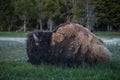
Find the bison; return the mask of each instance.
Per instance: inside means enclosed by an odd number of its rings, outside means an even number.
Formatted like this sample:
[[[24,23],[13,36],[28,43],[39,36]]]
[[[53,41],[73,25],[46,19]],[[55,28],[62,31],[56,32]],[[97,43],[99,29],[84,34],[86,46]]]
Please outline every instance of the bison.
[[[81,25],[75,23],[69,22],[71,23],[64,23],[59,25],[57,29],[52,32],[37,31],[31,32],[33,33],[28,34],[27,43],[27,52],[29,59],[29,61],[33,64],[39,64],[43,62],[53,64],[73,64],[78,64],[78,65],[83,63],[87,63],[92,64],[103,62],[109,62],[111,58],[111,54],[107,48],[105,46],[103,42],[103,41],[98,38],[86,28]]]

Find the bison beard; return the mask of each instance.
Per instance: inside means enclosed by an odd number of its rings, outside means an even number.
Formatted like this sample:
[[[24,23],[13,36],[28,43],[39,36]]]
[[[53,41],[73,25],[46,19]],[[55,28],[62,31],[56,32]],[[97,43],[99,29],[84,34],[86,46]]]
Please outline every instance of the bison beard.
[[[91,64],[93,64],[101,62],[106,62],[110,61],[110,57],[111,57],[110,53],[106,47],[105,47],[103,42],[99,39],[86,28],[78,24],[72,23],[65,23],[60,25],[59,25],[57,29],[56,30],[52,32],[48,32],[36,31],[29,34],[28,33],[27,46],[27,52],[29,59],[29,61],[33,64],[40,64],[41,62],[45,63],[56,64],[80,64],[85,62]]]

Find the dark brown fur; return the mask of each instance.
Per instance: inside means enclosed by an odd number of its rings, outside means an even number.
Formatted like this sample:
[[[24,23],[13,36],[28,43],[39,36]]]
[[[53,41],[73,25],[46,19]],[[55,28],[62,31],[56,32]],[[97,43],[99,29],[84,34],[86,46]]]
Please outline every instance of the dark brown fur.
[[[30,57],[36,56],[36,52],[34,51],[33,53],[28,50],[36,49],[37,47],[41,47],[39,50],[38,48],[38,54],[41,56],[42,54],[46,54],[47,55],[46,57],[42,56],[42,57],[38,57],[38,59],[46,58],[49,62],[49,63],[56,64],[62,63],[73,64],[71,63],[80,64],[86,62],[90,64],[92,64],[102,62],[106,62],[110,61],[110,53],[106,47],[105,47],[103,42],[99,39],[92,33],[86,28],[78,24],[72,23],[63,23],[65,24],[61,24],[54,32],[46,34],[44,35],[44,32],[36,32],[36,36],[38,34],[39,34],[38,36],[39,38],[43,36],[45,36],[43,38],[47,37],[47,41],[43,41],[43,42],[47,42],[48,40],[48,43],[44,45],[49,45],[49,47],[46,47],[44,50],[42,47],[45,47],[40,45],[38,46],[34,46],[33,44],[35,43],[32,37],[28,36],[28,42],[27,40],[28,48],[27,47],[28,55],[31,61],[34,60],[36,60],[36,57],[32,58]],[[30,53],[34,55],[29,56]],[[31,33],[31,34],[35,33],[35,32]],[[46,36],[49,35],[50,34],[50,36]],[[31,45],[33,46],[29,47]]]
[[[29,58],[29,62],[31,62],[33,64],[39,64],[45,62],[49,63],[51,56],[50,58],[51,49],[50,45],[51,41],[51,38],[52,32],[48,32],[34,31],[34,32],[28,34],[27,43],[27,47],[26,45],[27,49],[27,54]],[[37,42],[36,43],[33,37],[33,33],[39,38],[39,41]]]

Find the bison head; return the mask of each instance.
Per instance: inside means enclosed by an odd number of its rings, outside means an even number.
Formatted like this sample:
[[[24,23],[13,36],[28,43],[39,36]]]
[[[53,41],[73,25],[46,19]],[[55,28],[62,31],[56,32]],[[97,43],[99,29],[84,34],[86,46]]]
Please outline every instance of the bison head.
[[[42,62],[49,62],[50,58],[47,56],[50,56],[51,50],[50,45],[52,32],[47,32],[35,31],[33,32],[29,34],[28,33],[27,46],[27,52],[29,59],[29,61],[33,64],[40,64]]]

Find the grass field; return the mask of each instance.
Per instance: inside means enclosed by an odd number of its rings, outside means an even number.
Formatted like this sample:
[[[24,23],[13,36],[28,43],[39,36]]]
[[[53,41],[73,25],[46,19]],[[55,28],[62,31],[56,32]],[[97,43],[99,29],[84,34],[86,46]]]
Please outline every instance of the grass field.
[[[26,37],[29,32],[0,32],[0,37]]]
[[[85,65],[81,65],[83,66],[68,68],[70,67],[63,67],[51,65],[45,65],[35,66],[25,62],[18,61],[18,62],[10,60],[4,60],[2,61],[1,59],[0,64],[1,64],[0,69],[1,69],[0,72],[1,73],[0,76],[0,80],[120,80],[120,63],[114,62],[113,62],[106,64],[98,64],[93,66]]]
[[[0,80],[120,80],[120,45],[117,44],[113,45],[107,45],[108,49],[110,50],[112,54],[112,58],[111,62],[102,64],[103,63],[94,65],[85,64],[75,67],[77,66],[70,67],[64,66],[66,67],[54,65],[49,65],[43,64],[36,66],[31,64],[27,62],[26,48],[25,43],[23,43],[12,41],[0,41]],[[13,37],[19,37],[16,33],[15,33]],[[23,35],[27,33],[21,33],[23,36],[19,35],[22,37],[23,37],[25,36]],[[10,34],[11,36],[12,38],[12,34]],[[2,34],[3,36],[5,35],[3,34]]]
[[[106,37],[104,38],[108,37],[112,37],[110,38],[114,37],[117,38],[115,37],[120,38],[120,32],[92,32],[95,34],[100,37]]]
[[[0,32],[0,37],[26,37],[29,32]],[[120,32],[92,32],[95,34],[100,37],[120,37]]]

